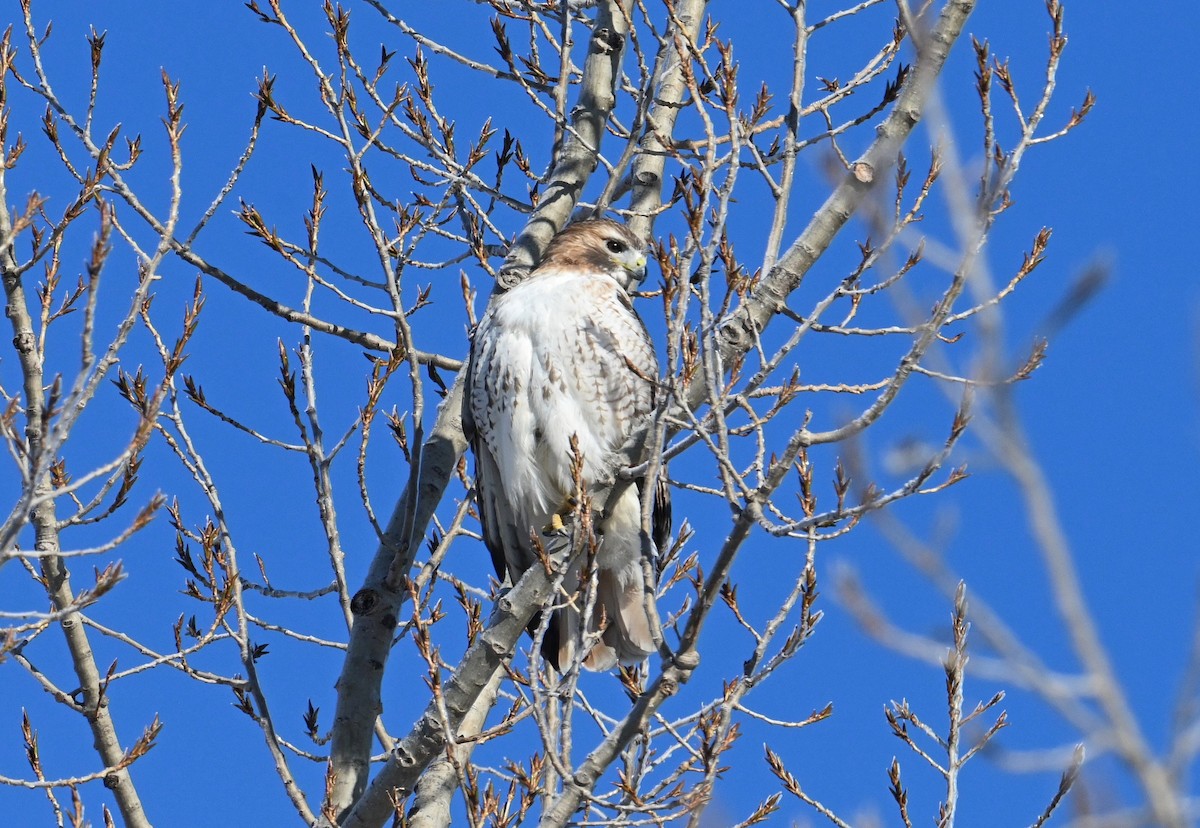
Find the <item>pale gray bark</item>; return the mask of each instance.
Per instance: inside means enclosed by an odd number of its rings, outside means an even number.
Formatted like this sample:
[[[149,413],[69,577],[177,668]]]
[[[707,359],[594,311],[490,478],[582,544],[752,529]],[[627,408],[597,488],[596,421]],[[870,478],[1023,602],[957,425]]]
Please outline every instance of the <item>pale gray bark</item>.
[[[50,418],[47,408],[45,375],[22,278],[13,254],[12,222],[8,209],[3,164],[0,164],[0,272],[6,299],[6,312],[13,334],[12,340],[21,365],[23,380],[25,427],[24,459],[34,494],[34,505],[29,517],[35,533],[34,548],[37,553],[47,592],[56,610],[67,611],[77,606],[70,582],[70,573],[62,557],[53,487],[50,480],[49,464],[55,458],[45,450],[46,426]],[[125,824],[137,828],[149,828],[149,823],[125,760],[125,755],[105,696],[104,685],[87,633],[76,612],[70,611],[60,622],[79,686],[79,711],[84,716],[93,735],[95,749],[106,766],[112,769],[105,776],[105,784],[112,792]]]
[[[382,542],[372,562],[368,577],[352,603],[355,618],[338,689],[330,764],[334,779],[333,797],[327,807],[342,815],[366,790],[373,725],[382,708],[380,686],[399,609],[405,597],[401,579],[410,569],[428,523],[466,446],[461,419],[463,374],[461,370],[440,408],[431,436],[420,451],[420,478],[415,491],[406,488],[398,500]],[[585,65],[580,98],[572,118],[573,129],[552,172],[550,187],[510,250],[501,274],[500,285],[517,283],[539,259],[550,239],[569,219],[585,182],[594,170],[606,120],[613,106],[632,0],[600,3]],[[422,757],[426,766],[433,756]]]
[[[921,41],[923,46],[913,71],[887,117],[877,129],[877,138],[841,180],[822,206],[749,298],[722,327],[719,334],[724,362],[750,350],[760,333],[785,305],[789,295],[798,288],[807,272],[823,254],[872,189],[895,164],[902,146],[921,119],[925,101],[942,70],[950,51],[976,4],[974,0],[950,0],[943,9],[937,24]],[[691,390],[689,402],[698,403],[704,390],[698,387]]]
[[[504,670],[497,670],[464,717],[458,731],[458,738],[469,740],[454,745],[454,762],[445,754],[430,766],[418,782],[415,789],[412,808],[408,815],[408,828],[442,828],[451,824],[451,803],[459,785],[459,767],[468,762],[476,742],[472,739],[481,732],[487,716],[495,702],[504,674]]]
[[[456,731],[503,664],[510,659],[533,614],[553,596],[554,580],[541,566],[529,569],[509,592],[499,599],[490,625],[467,651],[451,679],[443,687],[441,705],[436,698],[431,701],[408,735],[401,740],[364,793],[340,821],[342,828],[365,828],[383,825],[395,812],[394,802],[401,802],[412,793],[421,775],[443,749],[445,734],[442,709],[447,713],[449,727]]]

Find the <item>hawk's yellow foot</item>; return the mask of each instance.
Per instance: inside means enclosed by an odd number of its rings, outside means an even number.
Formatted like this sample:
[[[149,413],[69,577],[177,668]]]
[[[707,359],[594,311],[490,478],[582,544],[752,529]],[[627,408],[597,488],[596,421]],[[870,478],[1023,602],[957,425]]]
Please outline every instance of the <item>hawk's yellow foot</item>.
[[[542,534],[547,536],[556,535],[563,535],[567,534],[565,519],[571,516],[574,511],[578,501],[573,496],[569,496],[565,500],[562,506],[554,513],[550,517],[550,521],[542,529]]]

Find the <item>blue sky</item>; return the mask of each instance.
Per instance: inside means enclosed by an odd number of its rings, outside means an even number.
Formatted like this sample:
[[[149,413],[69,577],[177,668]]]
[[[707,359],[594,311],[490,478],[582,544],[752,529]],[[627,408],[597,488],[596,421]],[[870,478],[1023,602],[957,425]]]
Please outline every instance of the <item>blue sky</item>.
[[[1199,127],[1195,89],[1179,86],[1193,71],[1190,35],[1199,29],[1200,9],[1178,0],[1119,17],[1079,0],[1067,4],[1068,44],[1049,121],[1059,123],[1090,87],[1099,101],[1082,128],[1027,157],[1014,189],[1015,205],[999,224],[988,259],[997,274],[1011,273],[1040,226],[1055,229],[1047,261],[1008,303],[1009,336],[1016,350],[1031,340],[1078,273],[1099,260],[1112,268],[1107,285],[1051,341],[1046,362],[1016,393],[1028,433],[1051,483],[1095,619],[1148,739],[1161,749],[1170,736],[1172,706],[1195,627],[1197,560],[1191,513],[1197,487],[1200,289],[1192,246],[1199,220],[1192,146]],[[922,633],[944,631],[950,606],[898,560],[868,525],[823,549],[822,624],[799,658],[755,699],[764,711],[801,716],[834,701],[832,720],[783,737],[748,724],[710,817],[713,826],[735,821],[778,787],[761,765],[763,740],[783,755],[811,793],[852,820],[868,814],[892,820],[884,772],[893,755],[900,756],[922,821],[935,812],[938,792],[921,766],[886,729],[883,704],[905,696],[938,723],[945,703],[938,671],[894,655],[864,637],[838,602],[832,572],[849,565],[895,619]],[[158,208],[165,202],[160,67],[182,82],[186,108],[185,215],[200,215],[241,150],[264,64],[299,111],[312,86],[278,32],[258,24],[239,4],[70,3],[34,3],[38,21],[55,20],[47,65],[57,89],[74,107],[85,102],[88,24],[109,31],[98,123],[122,123],[125,134],[142,133],[147,155],[136,178]],[[255,728],[231,707],[229,691],[193,686],[174,673],[130,680],[113,703],[126,742],[160,711],[166,725],[159,747],[133,769],[150,814],[161,825],[198,825],[234,815],[243,824],[287,824],[293,816]],[[902,505],[895,514],[924,536],[945,530],[945,551],[969,589],[1002,613],[1055,670],[1076,668],[1058,622],[1016,492],[1009,481],[976,452],[970,480],[931,501]],[[212,429],[203,432],[245,551],[262,551],[276,580],[307,589],[323,578],[308,468]],[[210,392],[263,427],[285,435],[291,418],[274,388],[277,337],[294,345],[298,332],[214,286],[189,366]],[[0,773],[17,776],[25,769],[19,737],[20,709],[29,708],[55,776],[91,770],[90,739],[75,720],[56,710],[11,660],[0,668]],[[178,613],[188,613],[168,528],[161,522],[119,553],[131,576],[96,612],[114,626],[151,615],[159,647]],[[308,143],[269,124],[238,194],[297,226],[310,192]],[[1055,789],[1057,774],[1005,775],[982,759],[965,774],[961,824],[1028,824]],[[1018,84],[1035,85],[1044,60],[1047,21],[1040,0],[980,4],[967,27],[1013,63]],[[277,690],[279,716],[297,738],[304,700],[318,697],[327,727],[339,658],[275,642],[263,668]],[[251,282],[296,300],[299,289],[229,216],[205,241],[210,256],[254,273]],[[1069,746],[1077,737],[1038,700],[1016,690],[1003,702],[1012,722],[1001,743],[1012,750]],[[356,349],[332,345],[317,352],[330,434],[347,426],[354,411],[338,395],[360,393],[368,368]],[[35,189],[65,203],[62,176],[41,171],[40,106],[13,91],[14,124],[34,146],[8,180],[10,205]],[[866,443],[877,455],[898,439],[942,440],[953,411],[927,388]],[[775,71],[770,3],[761,2],[721,34],[734,38],[748,89]],[[518,101],[455,90],[457,70],[434,61],[435,81],[454,92],[463,136],[488,117],[518,132],[529,122]],[[485,11],[470,3],[463,17],[399,2],[396,12],[468,45],[478,24],[477,52],[491,55]],[[795,569],[796,550],[757,539],[746,550],[736,577],[764,582]],[[969,42],[955,47],[946,95],[956,129],[973,136]],[[410,718],[404,700],[420,692],[419,677],[397,657],[386,686],[389,727],[401,733]],[[73,448],[80,465],[112,448],[104,434],[130,422],[121,406],[109,403]],[[1129,793],[1122,770],[1104,759],[1089,765],[1084,784],[1095,803],[1122,802]],[[3,787],[0,808],[16,824],[48,824],[49,811],[39,795]],[[835,40],[813,49],[812,74],[846,73],[859,45]],[[371,467],[376,510],[386,515],[405,471],[381,457]],[[347,519],[350,582],[359,581],[373,545],[368,525]],[[173,263],[155,301],[176,308],[189,296],[195,272]],[[465,343],[455,271],[446,276],[447,352]],[[411,45],[378,25],[366,5],[353,11],[365,39],[410,55]],[[0,575],[0,594],[25,607],[35,598],[11,564]],[[297,606],[276,617],[336,635],[335,613],[315,619]],[[861,374],[801,352],[801,365],[809,378]],[[119,310],[131,272],[116,262],[107,277],[112,311]],[[453,567],[465,572],[487,567],[483,550],[463,543]],[[780,824],[821,822],[805,805],[786,799]],[[700,675],[682,701],[719,693],[721,674]],[[745,645],[726,629],[704,640],[715,656]],[[324,158],[332,212],[348,201],[336,189],[337,159]],[[987,698],[1003,685],[981,677],[968,682],[968,701]],[[738,221],[750,239],[766,214],[747,202]],[[94,822],[107,794],[89,787],[84,798]],[[178,472],[147,473],[153,487],[180,485]],[[924,158],[929,134],[920,131],[909,146],[909,159]],[[719,531],[724,515],[692,514],[692,523]],[[346,241],[338,252],[367,268],[370,259]],[[126,664],[127,651],[101,644],[101,656]],[[812,275],[839,278],[842,265],[821,263]],[[63,657],[48,635],[42,638],[47,664]],[[545,154],[548,136],[529,136],[530,153]],[[0,364],[5,388],[14,385],[14,363]],[[315,793],[320,771],[305,769],[303,782]],[[82,261],[86,235],[64,255]],[[811,211],[806,203],[792,218],[797,232]],[[231,670],[228,651],[212,667]],[[815,157],[806,175],[819,187]],[[814,210],[824,193],[805,193]]]

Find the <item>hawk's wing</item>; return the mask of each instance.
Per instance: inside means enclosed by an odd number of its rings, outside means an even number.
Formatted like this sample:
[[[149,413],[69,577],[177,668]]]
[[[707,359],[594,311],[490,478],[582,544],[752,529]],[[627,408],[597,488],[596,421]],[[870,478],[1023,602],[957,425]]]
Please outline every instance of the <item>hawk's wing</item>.
[[[508,403],[503,400],[490,400],[479,390],[486,385],[484,377],[494,372],[497,359],[495,333],[481,323],[473,339],[466,385],[464,390],[463,427],[475,457],[475,492],[484,543],[489,552],[498,578],[502,581],[511,573],[510,582],[514,582],[532,562],[532,555],[525,553],[530,543],[528,527],[522,531],[504,490],[500,468],[488,443],[488,437],[499,425],[497,419],[505,416]],[[483,416],[480,421],[476,421],[476,408]]]

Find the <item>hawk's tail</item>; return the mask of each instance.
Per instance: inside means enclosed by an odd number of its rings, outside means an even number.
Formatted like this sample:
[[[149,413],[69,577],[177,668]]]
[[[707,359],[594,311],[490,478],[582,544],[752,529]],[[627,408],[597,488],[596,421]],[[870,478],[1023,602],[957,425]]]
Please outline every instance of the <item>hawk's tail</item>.
[[[653,633],[653,624],[645,602],[654,600],[653,596],[646,596],[641,575],[621,580],[614,571],[601,569],[597,575],[597,590],[595,610],[586,628],[590,634],[602,629],[600,638],[583,659],[583,665],[591,671],[607,671],[619,665],[628,666],[639,664],[656,651]],[[556,609],[548,626],[542,646],[542,656],[560,672],[567,670],[575,659],[575,650],[582,627],[579,610],[573,605]]]
[[[598,534],[602,538],[596,558],[596,584],[595,607],[587,624],[585,640],[594,641],[599,630],[599,638],[583,659],[583,665],[590,670],[607,671],[618,665],[632,666],[640,663],[657,650],[655,640],[662,640],[657,625],[653,584],[647,584],[643,568],[639,481],[639,485],[629,487],[614,501],[610,496]],[[542,649],[544,657],[561,672],[573,664],[582,626],[580,615],[585,599],[577,595],[565,606],[558,607],[548,627]],[[665,482],[661,480],[656,488],[651,537],[652,557],[668,543],[670,527],[670,501]],[[575,591],[580,581],[577,570],[564,579],[564,589]]]

